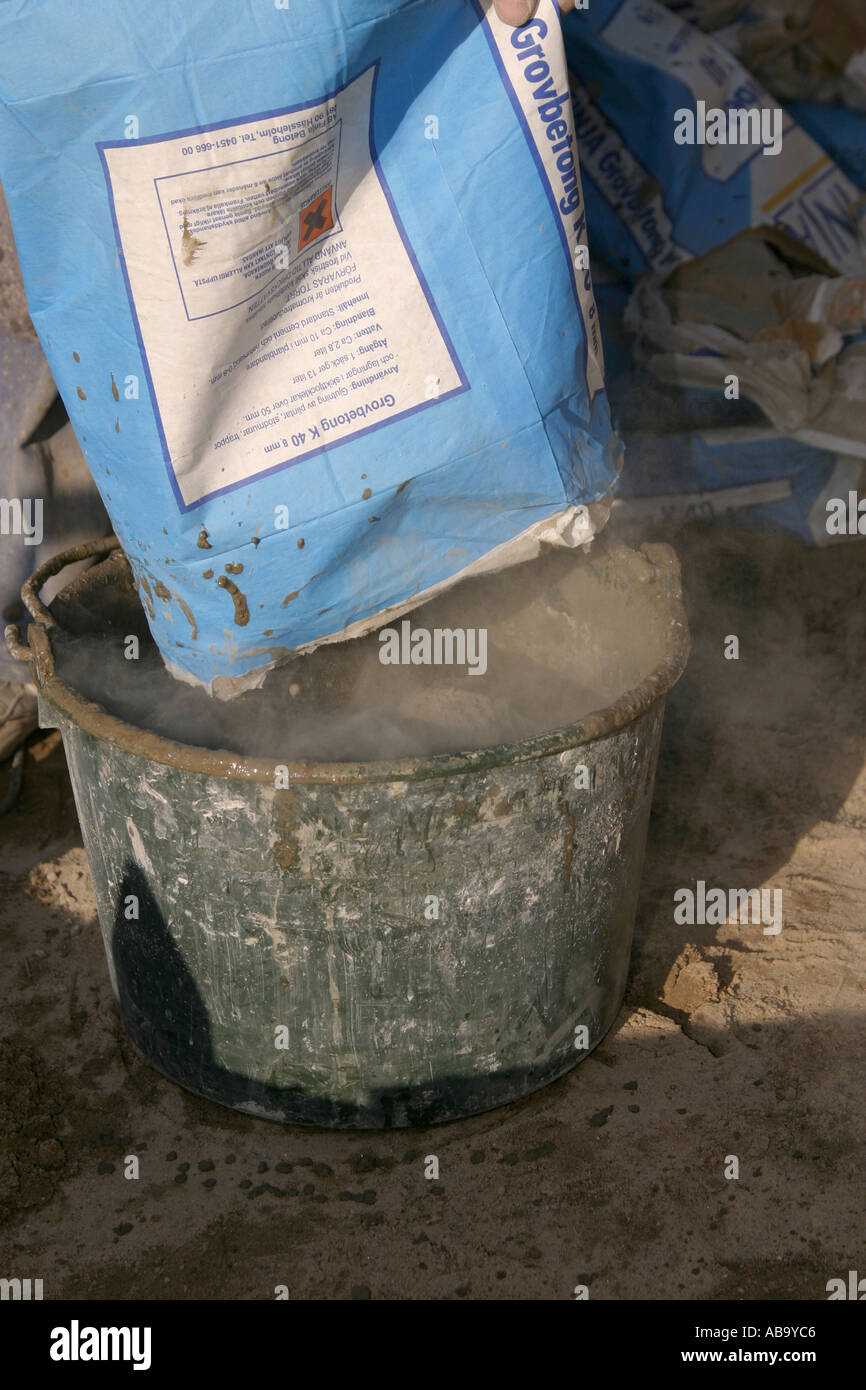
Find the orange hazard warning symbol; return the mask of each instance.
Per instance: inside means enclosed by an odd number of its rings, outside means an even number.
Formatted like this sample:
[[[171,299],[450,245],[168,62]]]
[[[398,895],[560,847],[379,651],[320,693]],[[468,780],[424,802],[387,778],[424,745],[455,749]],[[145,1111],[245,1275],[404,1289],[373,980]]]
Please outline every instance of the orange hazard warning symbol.
[[[331,230],[334,226],[333,205],[333,185],[323,193],[318,195],[299,212],[299,233],[298,250],[302,251],[317,238]]]

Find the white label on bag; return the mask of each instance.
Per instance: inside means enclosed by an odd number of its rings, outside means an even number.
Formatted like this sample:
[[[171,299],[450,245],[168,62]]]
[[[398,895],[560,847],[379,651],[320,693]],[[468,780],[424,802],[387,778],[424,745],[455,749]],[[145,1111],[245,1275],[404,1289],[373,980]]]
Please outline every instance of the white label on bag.
[[[372,154],[372,108],[376,70],[373,66],[337,94],[311,105],[181,134],[101,144],[123,266],[167,463],[181,510],[461,392],[469,387]]]

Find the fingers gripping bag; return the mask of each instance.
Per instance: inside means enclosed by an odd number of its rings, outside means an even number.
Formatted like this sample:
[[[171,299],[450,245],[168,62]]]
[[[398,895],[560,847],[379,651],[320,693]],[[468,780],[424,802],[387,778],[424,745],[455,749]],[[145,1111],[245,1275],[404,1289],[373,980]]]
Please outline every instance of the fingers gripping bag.
[[[137,579],[155,640],[171,673],[226,698],[255,685],[287,655],[378,627],[464,576],[530,559],[546,543],[576,546],[588,541],[607,516],[620,459],[604,393],[601,345],[586,253],[586,224],[558,8],[548,0],[524,29],[504,25],[487,0],[255,0],[128,5],[121,0],[0,0],[0,165],[34,322],[91,469]]]

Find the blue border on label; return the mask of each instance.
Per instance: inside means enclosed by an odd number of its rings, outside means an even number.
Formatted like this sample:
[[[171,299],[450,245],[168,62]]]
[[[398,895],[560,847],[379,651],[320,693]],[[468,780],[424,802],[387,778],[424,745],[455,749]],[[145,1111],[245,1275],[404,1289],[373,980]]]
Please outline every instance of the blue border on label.
[[[386,426],[443,403],[471,389],[470,384],[413,249],[382,170],[374,143],[373,126],[376,93],[381,59],[376,60],[340,87],[316,100],[139,139],[95,142],[105,176],[116,249],[127,295],[169,481],[180,513],[185,514],[214,499],[238,490],[292,466],[329,452]],[[268,119],[310,109],[334,98],[373,68],[368,137],[371,162],[409,260],[461,384],[444,394],[423,402],[327,444],[276,464],[204,495],[189,503],[184,502],[172,464],[142,335],[120,237],[112,186],[105,153],[107,149],[153,144],[233,127],[241,123]]]

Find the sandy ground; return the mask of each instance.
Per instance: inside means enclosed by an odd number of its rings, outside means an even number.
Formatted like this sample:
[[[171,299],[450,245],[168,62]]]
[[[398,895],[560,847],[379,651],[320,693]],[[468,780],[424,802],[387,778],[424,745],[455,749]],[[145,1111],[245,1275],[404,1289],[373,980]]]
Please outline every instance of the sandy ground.
[[[290,1130],[235,1114],[187,1094],[149,1067],[124,1037],[115,1011],[59,735],[43,732],[31,746],[22,801],[0,827],[0,933],[5,961],[0,1038],[0,1275],[43,1278],[46,1298],[272,1299],[279,1284],[294,1298],[570,1299],[580,1283],[593,1299],[826,1299],[826,1281],[863,1266],[863,994],[866,873],[866,687],[866,547],[856,542],[817,552],[783,537],[688,525],[671,536],[682,558],[694,641],[692,660],[668,707],[627,998],[600,1049],[563,1080],[516,1105],[430,1131],[351,1134]],[[785,920],[779,936],[764,935],[759,925],[677,926],[673,893],[699,879],[713,886],[782,888]],[[724,660],[724,638],[740,637],[740,660]],[[425,1179],[426,1156],[439,1160],[439,1181]],[[730,1155],[739,1158],[739,1179],[724,1177]],[[126,1178],[129,1155],[138,1158],[139,1178]]]

